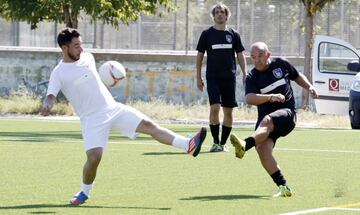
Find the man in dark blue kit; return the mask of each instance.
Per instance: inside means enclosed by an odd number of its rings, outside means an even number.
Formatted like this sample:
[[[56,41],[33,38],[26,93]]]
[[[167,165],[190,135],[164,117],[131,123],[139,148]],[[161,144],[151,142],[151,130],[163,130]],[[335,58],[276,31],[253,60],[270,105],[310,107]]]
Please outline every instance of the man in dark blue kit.
[[[233,108],[237,106],[235,93],[236,87],[236,65],[235,52],[243,74],[243,83],[247,73],[246,60],[243,52],[244,50],[239,33],[232,29],[226,26],[226,24],[231,14],[229,9],[224,3],[218,3],[212,7],[211,14],[215,24],[211,27],[203,31],[200,37],[197,47],[198,52],[196,64],[197,70],[197,86],[200,91],[203,91],[204,85],[201,72],[202,64],[205,52],[207,53],[206,79],[210,108],[209,121],[211,133],[213,137],[213,145],[209,152],[214,152],[229,151],[225,145],[232,128],[233,118]],[[220,125],[219,114],[221,105],[224,117],[222,127],[221,138],[219,141]]]
[[[278,191],[273,197],[289,197],[293,195],[292,191],[288,186],[284,177],[272,153],[277,139],[288,134],[294,129],[296,121],[295,102],[290,80],[294,81],[300,86],[306,90],[314,97],[318,97],[318,93],[305,76],[297,71],[289,62],[280,58],[270,59],[271,53],[265,43],[261,42],[256,42],[251,47],[251,58],[255,68],[251,70],[246,79],[246,87],[245,92],[246,102],[252,105],[256,105],[258,110],[258,117],[255,132],[250,136],[242,140],[231,133],[230,140],[235,149],[236,157],[241,158],[244,156],[245,152],[255,146],[263,167],[271,177],[278,187]]]

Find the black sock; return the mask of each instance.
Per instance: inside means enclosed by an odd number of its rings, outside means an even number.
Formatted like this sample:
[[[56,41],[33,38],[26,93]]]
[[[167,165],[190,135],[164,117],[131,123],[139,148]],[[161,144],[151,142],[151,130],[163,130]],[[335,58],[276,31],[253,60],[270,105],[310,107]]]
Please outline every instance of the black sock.
[[[275,173],[271,174],[271,176],[273,180],[277,185],[277,186],[284,185],[286,186],[286,181],[284,176],[282,175],[281,170],[276,171]]]
[[[222,131],[220,144],[223,145],[225,145],[228,138],[232,129],[232,127],[229,127],[222,125]]]
[[[255,139],[252,137],[247,137],[245,140],[246,144],[245,149],[245,151],[247,151],[253,147],[255,146]]]
[[[213,125],[211,124],[209,125],[210,127],[211,132],[214,142],[215,143],[219,144],[217,143],[219,143],[219,132],[220,124]]]

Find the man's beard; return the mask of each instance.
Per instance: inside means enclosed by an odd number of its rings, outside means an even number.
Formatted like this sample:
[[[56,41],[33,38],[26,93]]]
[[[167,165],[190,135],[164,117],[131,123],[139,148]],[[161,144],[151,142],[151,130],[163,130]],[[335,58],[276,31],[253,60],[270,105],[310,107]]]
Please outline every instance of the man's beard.
[[[224,20],[218,21],[220,20],[216,20],[215,23],[219,25],[224,24],[227,22]]]
[[[75,61],[79,60],[80,58],[80,56],[78,57],[74,55],[69,52],[68,53],[69,58],[70,58]]]

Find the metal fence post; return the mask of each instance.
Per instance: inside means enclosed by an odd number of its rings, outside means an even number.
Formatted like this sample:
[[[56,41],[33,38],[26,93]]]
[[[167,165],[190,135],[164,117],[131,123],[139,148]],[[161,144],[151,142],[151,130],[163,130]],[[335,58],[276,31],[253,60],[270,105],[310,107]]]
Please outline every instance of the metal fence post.
[[[54,47],[57,47],[58,43],[57,45],[57,33],[58,35],[57,29],[58,25],[56,21],[54,24]]]
[[[240,0],[237,0],[236,5],[236,28],[239,33],[240,31],[240,12],[241,14],[240,7],[240,2],[241,4]]]
[[[19,22],[17,21],[13,21],[12,24],[11,33],[12,37],[10,38],[13,38],[12,41],[13,46],[17,46],[21,45],[18,43],[20,42],[19,39],[20,29]]]
[[[93,48],[97,48],[97,23],[95,19],[94,24],[93,35],[94,33],[93,40]]]
[[[186,0],[186,25],[185,30],[186,28],[185,45],[185,54],[188,54],[189,46],[188,39],[189,41],[188,37],[189,33],[189,0]]]
[[[174,30],[173,35],[173,50],[176,50],[176,41],[177,37],[176,39],[177,33],[177,12],[174,12],[174,21],[173,32]],[[175,0],[174,2],[176,9],[177,7],[177,0]]]

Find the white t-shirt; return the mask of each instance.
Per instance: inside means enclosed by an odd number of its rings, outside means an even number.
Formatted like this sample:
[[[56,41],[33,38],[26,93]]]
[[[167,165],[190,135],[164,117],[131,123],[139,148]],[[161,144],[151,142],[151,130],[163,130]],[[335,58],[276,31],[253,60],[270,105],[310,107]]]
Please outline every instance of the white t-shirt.
[[[65,96],[73,106],[77,114],[81,118],[92,114],[110,110],[116,106],[116,102],[106,87],[102,82],[97,72],[94,58],[91,53],[82,53],[80,59],[72,63],[66,63],[61,60],[51,73],[47,94],[56,96],[59,92],[61,90]]]

